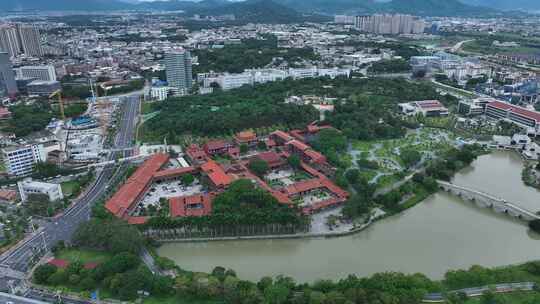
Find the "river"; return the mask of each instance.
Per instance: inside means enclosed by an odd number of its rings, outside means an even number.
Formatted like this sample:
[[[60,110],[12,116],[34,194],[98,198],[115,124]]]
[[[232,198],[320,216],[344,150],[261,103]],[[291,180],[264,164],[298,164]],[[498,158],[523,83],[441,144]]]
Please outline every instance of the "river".
[[[421,272],[434,279],[441,279],[447,270],[466,268],[476,264],[484,266],[497,266],[518,263],[540,258],[540,235],[530,232],[525,224],[507,216],[496,214],[491,210],[479,208],[441,191],[420,204],[399,215],[382,220],[363,231],[354,235],[337,238],[209,242],[205,243],[176,243],[164,245],[157,250],[159,254],[173,259],[180,267],[187,270],[208,272],[217,265],[234,269],[241,278],[257,280],[266,275],[272,276],[281,274],[293,277],[300,282],[311,282],[317,279],[339,279],[351,274],[367,276],[377,272],[398,271],[409,273]],[[453,183],[488,192],[535,212],[540,210],[540,192],[524,185],[521,180],[522,161],[516,153],[499,151],[482,156],[469,167],[456,174]]]

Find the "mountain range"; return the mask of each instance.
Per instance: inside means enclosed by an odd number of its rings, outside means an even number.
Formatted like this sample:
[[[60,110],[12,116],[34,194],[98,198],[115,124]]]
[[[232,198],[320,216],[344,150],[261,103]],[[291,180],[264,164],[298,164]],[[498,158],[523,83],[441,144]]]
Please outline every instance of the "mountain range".
[[[517,9],[521,8],[540,9],[540,0],[473,0],[319,0],[251,0],[231,2],[227,0],[204,0],[199,2],[180,0],[165,0],[149,2],[135,0],[0,0],[0,11],[46,10],[51,11],[95,11],[118,10],[182,10],[190,14],[234,14],[242,19],[265,22],[257,18],[268,19],[273,19],[277,22],[282,22],[289,18],[293,22],[298,21],[305,13],[326,15],[341,14],[356,14],[380,12],[392,12],[407,13],[417,15],[444,16],[467,15],[477,15],[495,12],[495,9]]]
[[[540,0],[511,0],[513,1],[507,0],[460,0],[464,3],[467,3],[473,5],[479,6],[483,6],[500,10],[518,10],[527,11],[536,10],[540,10]]]

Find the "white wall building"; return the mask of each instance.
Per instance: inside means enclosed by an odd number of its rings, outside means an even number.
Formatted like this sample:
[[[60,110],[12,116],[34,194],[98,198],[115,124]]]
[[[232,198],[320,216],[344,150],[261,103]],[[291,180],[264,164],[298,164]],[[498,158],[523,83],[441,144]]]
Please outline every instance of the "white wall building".
[[[44,162],[46,159],[46,155],[43,144],[31,144],[33,145],[28,145],[13,147],[9,147],[2,150],[3,154],[3,157],[6,169],[9,175],[16,176],[23,176],[32,173],[35,164],[39,162]]]
[[[168,98],[169,92],[171,89],[172,88],[165,86],[161,86],[163,87],[152,87],[150,92],[151,98],[155,100],[162,101],[166,100]]]
[[[17,69],[16,70],[17,78],[35,78],[36,80],[47,81],[57,81],[56,72],[54,66],[50,65],[43,65],[41,66],[23,66]]]
[[[21,181],[17,183],[20,196],[22,201],[24,202],[28,200],[28,196],[32,194],[43,194],[48,196],[49,201],[54,202],[63,199],[63,195],[62,190],[60,184],[47,183],[43,182],[34,181],[29,178]]]

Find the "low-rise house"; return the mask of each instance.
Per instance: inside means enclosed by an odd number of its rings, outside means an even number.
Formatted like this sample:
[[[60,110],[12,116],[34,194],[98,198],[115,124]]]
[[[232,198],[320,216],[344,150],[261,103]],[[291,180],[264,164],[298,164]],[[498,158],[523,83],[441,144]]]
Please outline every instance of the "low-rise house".
[[[35,181],[29,178],[17,182],[20,197],[23,202],[27,201],[32,195],[43,195],[47,196],[48,200],[52,202],[60,200],[64,198],[60,184],[48,183],[43,182]]]
[[[214,141],[210,141],[203,146],[204,151],[210,156],[226,154],[230,148],[234,147],[231,143],[224,140],[212,140]]]

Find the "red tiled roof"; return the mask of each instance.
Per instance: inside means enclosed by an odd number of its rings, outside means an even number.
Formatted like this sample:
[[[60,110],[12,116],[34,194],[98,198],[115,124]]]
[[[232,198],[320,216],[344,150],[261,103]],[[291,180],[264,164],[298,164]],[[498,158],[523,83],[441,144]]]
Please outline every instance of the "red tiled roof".
[[[186,154],[193,160],[194,159],[206,158],[207,155],[206,154],[204,150],[199,146],[195,144],[191,144],[186,150]]]
[[[204,147],[205,147],[206,150],[217,150],[224,149],[231,146],[232,145],[228,142],[224,140],[213,140],[215,141],[210,141],[206,143]]]
[[[207,215],[211,213],[212,207],[212,198],[210,194],[199,194],[197,195],[169,198],[169,208],[171,217],[189,217],[193,216],[198,217]]]
[[[286,193],[290,196],[300,193],[317,189],[323,187],[323,185],[319,179],[309,179],[311,180],[300,181],[286,187],[285,189]]]
[[[128,218],[128,223],[134,225],[141,225],[146,223],[149,219],[149,217],[139,216],[131,216],[129,217]]]
[[[305,141],[305,135],[304,137],[305,132],[301,130],[291,130],[290,133],[293,137],[301,141]]]
[[[268,151],[270,152],[264,152],[257,155],[255,157],[267,163],[272,167],[273,166],[278,166],[283,164],[284,163],[280,156],[276,153],[272,151]]]
[[[310,158],[311,160],[312,161],[318,163],[324,162],[326,161],[326,157],[320,153],[311,149],[304,151],[304,154]]]
[[[225,172],[215,161],[211,160],[208,161],[201,166],[201,170],[205,173],[206,173],[214,185],[218,187],[225,186],[229,185],[232,181],[232,178],[228,175]]]
[[[67,268],[69,265],[70,264],[69,261],[62,259],[58,259],[54,258],[47,263],[57,267],[58,268]]]
[[[444,105],[437,100],[424,100],[422,101],[417,101],[415,102],[418,107],[425,109],[440,108],[444,108]]]
[[[287,145],[291,145],[295,147],[297,149],[301,151],[304,151],[310,148],[309,146],[297,140],[292,140],[287,143]]]
[[[94,262],[88,262],[83,265],[84,269],[89,270],[95,269],[100,263]]]
[[[283,131],[279,130],[275,131],[270,135],[272,135],[278,137],[284,141],[287,142],[293,139],[289,134]]]
[[[236,134],[235,139],[239,142],[248,142],[257,140],[257,137],[255,132],[251,131],[243,131]]]
[[[538,123],[540,123],[540,113],[535,111],[528,110],[524,108],[516,106],[506,103],[497,101],[493,101],[488,104],[488,106],[494,107],[498,109],[511,112],[528,118],[534,120]]]
[[[17,197],[17,192],[13,190],[0,190],[0,199],[8,201],[12,201],[16,199]]]
[[[10,116],[12,113],[5,107],[0,107],[0,117]]]
[[[112,213],[117,217],[122,218],[126,216],[130,208],[135,204],[137,199],[140,195],[150,184],[155,173],[168,161],[169,157],[167,154],[155,154],[141,165],[118,191],[109,199],[105,205],[106,209]]]
[[[162,179],[165,178],[175,177],[186,174],[196,172],[197,168],[191,166],[190,167],[186,167],[170,169],[165,170],[156,172],[153,176],[156,180]]]
[[[332,181],[326,178],[322,179],[321,178],[321,182],[324,187],[325,187],[334,194],[341,198],[347,198],[349,197],[349,193],[333,183]]]

